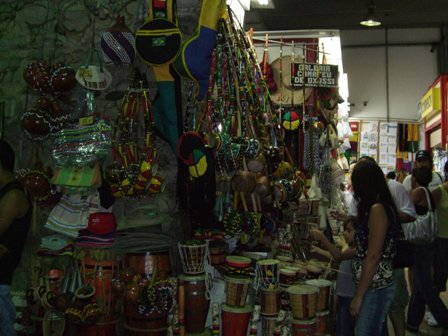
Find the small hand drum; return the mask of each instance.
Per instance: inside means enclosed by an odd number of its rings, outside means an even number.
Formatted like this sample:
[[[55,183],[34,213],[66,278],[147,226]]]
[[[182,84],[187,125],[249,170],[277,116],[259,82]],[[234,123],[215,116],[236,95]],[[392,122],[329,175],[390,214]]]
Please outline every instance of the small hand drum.
[[[187,241],[179,242],[178,245],[179,252],[183,268],[183,272],[186,274],[200,274],[205,272],[205,266],[206,262],[210,263],[210,258],[209,253],[208,242],[199,240],[189,240]]]
[[[279,282],[279,273],[280,261],[275,259],[265,259],[257,261],[256,267],[255,282],[255,287],[258,291],[258,289],[274,289],[278,288]]]

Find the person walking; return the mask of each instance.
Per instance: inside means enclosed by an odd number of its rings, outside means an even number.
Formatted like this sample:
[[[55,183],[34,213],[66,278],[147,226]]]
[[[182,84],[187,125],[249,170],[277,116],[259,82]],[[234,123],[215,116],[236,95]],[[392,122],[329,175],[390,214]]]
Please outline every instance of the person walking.
[[[406,327],[409,331],[418,332],[419,326],[423,320],[425,313],[425,304],[427,305],[437,321],[439,325],[447,329],[448,325],[448,311],[445,305],[439,296],[439,292],[435,286],[432,275],[431,264],[429,261],[433,259],[434,253],[434,243],[430,243],[425,245],[414,245],[413,285],[407,316]],[[432,209],[435,206],[433,198],[428,188],[428,184],[432,181],[432,173],[430,168],[426,166],[422,166],[413,169],[412,174],[412,184],[411,197],[414,203],[416,211],[418,215],[425,215],[429,208],[427,194],[429,195]]]

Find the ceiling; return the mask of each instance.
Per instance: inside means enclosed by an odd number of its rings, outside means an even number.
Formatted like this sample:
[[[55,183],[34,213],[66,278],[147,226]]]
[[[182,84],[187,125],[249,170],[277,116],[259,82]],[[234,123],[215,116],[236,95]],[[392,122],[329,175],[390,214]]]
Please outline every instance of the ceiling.
[[[343,30],[376,29],[364,27],[359,24],[360,20],[367,15],[367,6],[373,2],[369,0],[271,0],[274,4],[275,9],[265,9],[258,5],[257,0],[251,0],[251,10],[245,13],[245,29],[252,28],[256,31],[275,31],[320,29],[325,30],[334,29]],[[448,0],[375,0],[376,16],[383,24],[378,28],[422,28],[448,26]]]

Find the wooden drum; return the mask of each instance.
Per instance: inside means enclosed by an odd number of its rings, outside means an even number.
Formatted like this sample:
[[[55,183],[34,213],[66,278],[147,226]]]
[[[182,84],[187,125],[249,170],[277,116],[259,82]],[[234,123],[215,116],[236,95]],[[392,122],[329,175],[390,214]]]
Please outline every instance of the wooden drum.
[[[253,307],[249,305],[242,307],[232,307],[226,304],[222,304],[221,308],[222,322],[222,336],[246,336],[250,317]]]
[[[125,301],[124,304],[124,312],[125,318],[124,327],[127,331],[127,336],[166,336],[167,332],[167,313],[160,313],[156,311],[146,316],[139,312],[139,305],[134,303],[129,303]]]
[[[279,271],[280,261],[275,259],[265,259],[257,261],[256,266],[255,282],[256,288],[265,289],[273,289],[278,288],[279,282]]]
[[[225,276],[226,288],[226,301],[227,305],[237,307],[243,307],[246,303],[248,293],[250,285],[253,281],[249,278],[245,277],[229,276]]]
[[[310,319],[315,317],[316,315],[317,300],[319,289],[316,287],[309,285],[296,285],[289,287],[287,291],[289,296],[291,311],[294,319],[301,320]]]
[[[261,290],[261,314],[267,316],[274,316],[278,315],[280,308],[281,303],[281,299],[280,295],[281,293],[280,289],[274,289],[270,290]]]
[[[114,261],[108,260],[98,261],[90,257],[86,257],[81,260],[80,272],[85,284],[92,286],[95,290],[94,299],[101,309],[102,314],[100,320],[93,326],[86,326],[82,333],[85,335],[112,335],[110,336],[116,335],[116,323],[119,317],[120,309],[119,303],[112,288],[112,279],[115,273],[118,269],[118,263]]]
[[[295,336],[313,336],[315,335],[316,325],[316,319],[304,320],[297,320],[293,319],[292,324],[292,335]]]
[[[274,317],[268,316],[262,316],[262,336],[273,336],[275,330],[277,317],[275,315]]]
[[[318,311],[316,314],[316,330],[315,335],[318,336],[322,336],[327,335],[328,324],[329,316],[329,311]]]
[[[209,309],[210,303],[208,296],[206,282],[206,274],[202,275],[194,276],[180,275],[178,276],[179,286],[184,286],[185,296],[185,321],[187,333],[203,333],[205,328],[206,321]]]
[[[183,272],[186,274],[202,274],[205,270],[205,266],[206,262],[210,260],[208,245],[208,241],[194,240],[189,240],[187,241],[179,242],[178,245],[179,252],[183,268]]]
[[[142,275],[146,275],[149,280],[155,271],[155,280],[165,279],[169,277],[172,273],[169,250],[165,250],[163,251],[153,252],[133,253],[127,254],[125,258],[125,264],[127,268],[133,269],[135,273]]]
[[[317,311],[325,311],[329,309],[330,290],[333,283],[331,281],[323,279],[310,279],[312,280],[307,280],[306,279],[305,284],[317,287],[319,290],[318,294],[317,307]]]

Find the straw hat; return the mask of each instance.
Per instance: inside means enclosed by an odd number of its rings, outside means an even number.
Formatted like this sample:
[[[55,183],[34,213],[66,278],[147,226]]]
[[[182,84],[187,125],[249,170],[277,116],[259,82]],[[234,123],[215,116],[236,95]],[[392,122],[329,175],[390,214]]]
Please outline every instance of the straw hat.
[[[277,84],[278,89],[274,92],[270,92],[271,98],[274,104],[291,105],[292,103],[295,105],[303,105],[303,87],[290,87],[291,69],[291,55],[286,56],[282,56],[282,59],[278,58],[271,63],[273,71],[274,79]],[[312,88],[305,88],[305,100],[308,99],[312,92]],[[303,57],[296,57],[295,63],[299,63],[303,62]],[[280,63],[282,63],[282,80],[280,83]]]
[[[76,80],[84,87],[91,90],[100,91],[104,90],[108,88],[112,81],[112,76],[110,72],[102,66],[96,65],[88,65],[86,66],[82,66],[77,70],[76,75]]]

